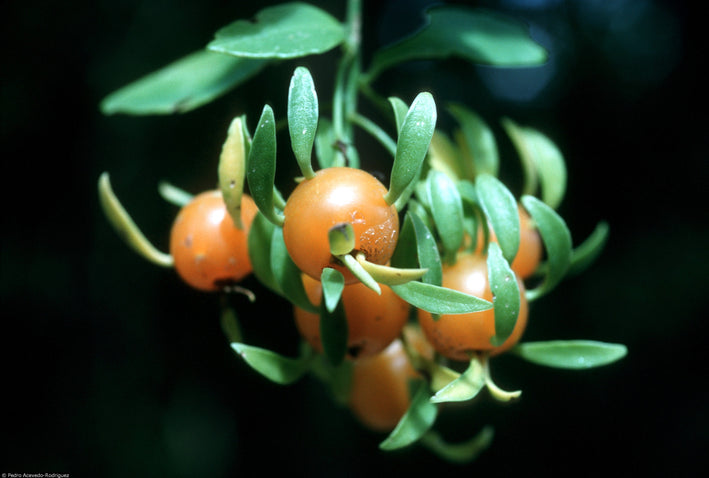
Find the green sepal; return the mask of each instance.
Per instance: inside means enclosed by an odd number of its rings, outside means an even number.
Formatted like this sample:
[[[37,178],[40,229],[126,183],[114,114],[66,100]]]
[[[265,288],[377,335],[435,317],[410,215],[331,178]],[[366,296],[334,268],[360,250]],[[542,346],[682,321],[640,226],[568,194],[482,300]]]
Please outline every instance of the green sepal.
[[[426,59],[441,59],[454,56],[476,63],[513,67],[538,65],[546,61],[548,56],[545,49],[531,39],[527,25],[515,19],[492,11],[459,6],[440,6],[431,8],[426,12],[429,21],[423,28],[398,42],[377,52],[373,58],[365,80],[370,83],[381,71],[406,61]]]
[[[389,190],[385,195],[385,201],[389,204],[394,204],[418,175],[429,146],[435,127],[437,116],[436,106],[431,94],[427,92],[422,92],[415,98],[404,119],[399,132],[396,153],[391,173]]]
[[[269,105],[265,105],[252,140],[247,162],[246,178],[252,198],[259,209],[267,219],[279,226],[283,224],[283,216],[276,211],[274,199],[276,166],[276,128],[273,110]]]
[[[536,299],[552,290],[562,279],[570,267],[572,252],[572,244],[571,235],[564,221],[550,206],[533,196],[522,196],[522,203],[536,224],[546,251],[547,261],[544,280],[541,285],[534,289],[527,291],[527,297],[530,301]]]
[[[609,233],[609,225],[605,222],[600,222],[586,240],[577,247],[572,250],[571,263],[567,275],[575,275],[584,271],[595,261],[602,251],[607,241]]]
[[[485,387],[485,376],[483,368],[479,360],[475,358],[470,361],[468,368],[457,378],[438,391],[430,399],[432,403],[457,402],[470,400],[477,396],[480,391]]]
[[[510,352],[526,360],[536,364],[550,367],[566,369],[587,369],[607,365],[621,359],[627,355],[627,347],[622,344],[609,343],[587,340],[555,340],[551,341],[521,343],[512,348]]]
[[[502,255],[501,249],[497,243],[490,243],[488,250],[488,257],[487,261],[489,282],[493,297],[493,301],[495,325],[495,334],[490,341],[493,346],[500,346],[511,335],[520,312],[521,303],[519,286],[514,273],[506,259]]]
[[[282,385],[286,385],[291,384],[297,381],[308,372],[313,354],[311,349],[307,348],[305,352],[298,358],[292,358],[283,356],[270,350],[237,342],[232,342],[231,346],[235,353],[242,358],[253,369],[266,378],[275,383]]]
[[[472,462],[484,451],[491,445],[494,434],[493,427],[487,426],[472,438],[459,443],[448,443],[435,431],[431,430],[421,437],[419,442],[439,457],[449,462],[457,464],[463,464]]]
[[[210,50],[240,57],[268,59],[285,59],[323,53],[330,50],[343,42],[345,38],[344,25],[322,9],[300,2],[292,2],[265,8],[256,14],[254,21],[238,20],[218,30],[213,41],[207,46]]]
[[[392,290],[400,297],[413,306],[429,312],[434,315],[435,321],[435,315],[446,314],[459,314],[482,311],[492,308],[493,304],[483,299],[451,289],[415,281],[401,285],[391,286]]]
[[[516,255],[519,247],[520,235],[520,224],[518,206],[514,196],[504,184],[497,178],[488,174],[480,174],[475,181],[475,189],[478,200],[496,236],[504,257],[511,263]]]
[[[256,74],[266,65],[266,61],[232,57],[211,51],[202,50],[192,53],[115,91],[103,99],[100,105],[101,112],[108,115],[119,113],[135,115],[162,115],[188,112],[212,101]]]
[[[122,205],[113,191],[110,182],[109,174],[105,172],[99,177],[98,186],[98,191],[100,204],[105,215],[111,225],[125,243],[145,259],[155,264],[165,267],[172,267],[174,264],[174,258],[169,254],[163,253],[153,246],[151,242],[145,237],[126,210]]]
[[[446,257],[449,262],[454,262],[455,255],[461,247],[464,235],[463,226],[463,208],[462,201],[454,182],[450,177],[440,171],[430,170],[426,182],[428,187],[433,221],[438,232],[438,236],[443,248]]]
[[[312,77],[308,69],[304,67],[297,67],[291,79],[288,96],[288,108],[287,117],[292,149],[302,174],[308,180],[315,176],[311,160],[313,145],[318,124],[319,112],[317,95]]]
[[[417,381],[412,397],[411,403],[407,411],[394,429],[385,440],[380,443],[379,448],[388,451],[405,447],[412,444],[421,438],[433,425],[437,417],[438,409],[436,405],[430,402],[430,393],[427,384],[423,381]]]
[[[461,148],[464,153],[460,155],[461,165],[459,169],[465,174],[461,178],[473,180],[477,174],[489,174],[496,177],[499,172],[499,154],[496,139],[491,129],[481,116],[461,105],[453,104],[448,106],[448,109],[460,125],[459,138]]]

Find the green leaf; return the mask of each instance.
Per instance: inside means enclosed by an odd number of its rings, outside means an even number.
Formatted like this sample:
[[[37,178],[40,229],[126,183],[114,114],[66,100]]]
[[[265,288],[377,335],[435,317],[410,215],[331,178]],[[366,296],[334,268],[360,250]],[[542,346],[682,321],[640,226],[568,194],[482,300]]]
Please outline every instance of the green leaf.
[[[301,271],[294,263],[289,255],[284,242],[282,228],[278,227],[274,227],[272,234],[271,249],[271,264],[274,278],[280,289],[289,301],[300,308],[313,313],[317,313],[318,309],[310,301],[305,291],[302,280]]]
[[[224,202],[235,226],[242,230],[243,227],[241,216],[241,200],[242,200],[246,166],[246,140],[243,125],[245,117],[235,117],[229,125],[226,139],[223,145],[218,166],[218,181]]]
[[[379,448],[383,450],[393,450],[405,447],[417,441],[431,428],[434,423],[438,413],[438,409],[436,405],[431,403],[429,399],[430,395],[427,384],[421,380],[417,385],[409,408],[395,428],[385,440],[380,443]]]
[[[396,154],[392,168],[389,191],[385,194],[385,199],[388,204],[393,204],[417,176],[427,152],[435,127],[437,117],[436,106],[431,93],[423,92],[416,97],[408,111],[399,132]]]
[[[426,225],[414,211],[409,210],[405,216],[395,254],[392,258],[392,263],[399,267],[419,267],[428,269],[422,279],[424,283],[440,286],[442,278],[441,261],[436,241],[433,235]]]
[[[320,332],[324,354],[332,365],[336,366],[342,363],[346,355],[349,330],[343,303],[341,300],[337,301],[336,306],[332,312],[328,311],[324,299],[320,305]]]
[[[610,364],[626,356],[628,350],[625,345],[586,340],[557,340],[553,341],[520,343],[510,351],[533,363],[557,368],[570,369],[586,369]]]
[[[136,115],[169,114],[188,112],[217,98],[259,72],[267,63],[262,60],[243,59],[204,50],[200,50],[184,57],[123,87],[107,96],[100,104],[101,111],[105,114],[113,114],[120,113]]]
[[[476,113],[460,105],[451,104],[448,109],[460,125],[460,140],[463,153],[460,159],[463,163],[460,168],[467,179],[473,179],[478,174],[489,174],[497,177],[499,170],[499,154],[494,134],[485,121]]]
[[[158,183],[158,192],[162,198],[169,203],[179,207],[183,207],[189,203],[194,197],[194,195],[163,180]]]
[[[558,208],[565,194],[567,179],[567,173],[564,158],[557,146],[547,137],[538,131],[531,128],[519,126],[509,119],[503,119],[503,125],[506,130],[519,154],[525,174],[524,194],[535,194],[538,181],[541,188],[541,197],[544,202],[554,209]]]
[[[298,380],[308,371],[310,362],[310,355],[305,355],[296,359],[283,356],[269,350],[236,342],[230,344],[232,349],[253,369],[268,379],[278,384],[285,385],[291,384]]]
[[[578,274],[587,269],[596,259],[600,254],[604,247],[607,241],[609,232],[609,225],[605,222],[600,222],[586,240],[580,245],[572,251],[571,263],[567,275]]]
[[[425,283],[412,281],[402,285],[391,286],[393,291],[411,305],[429,312],[432,314],[459,314],[482,311],[492,308],[492,303],[480,298],[451,289]]]
[[[306,67],[297,67],[291,79],[288,98],[288,124],[292,147],[295,156],[303,176],[307,179],[313,178],[315,173],[312,167],[311,156],[319,117],[318,100],[312,76]]]
[[[332,268],[327,267],[323,269],[320,280],[322,288],[323,299],[328,312],[332,313],[340,300],[345,284],[343,274]]]
[[[432,396],[430,400],[434,403],[453,402],[457,402],[470,400],[476,396],[485,386],[485,376],[483,368],[479,360],[472,359],[466,371]]]
[[[276,165],[276,129],[273,111],[269,105],[265,105],[253,138],[247,162],[246,178],[252,198],[260,211],[275,224],[280,226],[283,222],[283,217],[275,211],[274,197]]]
[[[409,106],[401,99],[397,97],[389,97],[388,100],[391,105],[394,115],[397,133],[400,131],[409,108]]]
[[[431,430],[424,435],[421,439],[421,443],[438,456],[446,461],[458,464],[470,463],[476,459],[480,453],[486,450],[492,442],[494,434],[493,428],[488,426],[483,428],[479,433],[472,438],[463,442],[457,443],[448,443],[436,432]]]
[[[112,189],[110,182],[109,174],[105,172],[101,174],[98,183],[98,191],[100,204],[105,215],[111,225],[125,243],[145,259],[157,265],[165,267],[172,267],[174,263],[173,257],[169,254],[159,251],[143,234],[117,198]]]
[[[483,174],[476,177],[475,188],[477,197],[483,210],[491,225],[504,256],[511,264],[518,250],[520,238],[520,229],[518,205],[513,195],[501,181],[489,174]]]
[[[493,242],[488,247],[488,273],[493,299],[495,326],[495,335],[491,339],[491,343],[495,346],[500,346],[511,335],[520,311],[520,290],[514,273],[505,259],[498,244]]]
[[[284,59],[323,53],[335,47],[345,40],[344,26],[328,13],[314,6],[298,2],[293,2],[265,8],[256,14],[255,21],[238,20],[222,28],[216,32],[214,40],[208,45],[208,49],[240,57]]]
[[[319,123],[316,133],[315,142],[315,150],[316,156],[320,169],[324,169],[329,167],[336,166],[337,149],[336,148],[337,140],[332,123],[327,118],[321,117]]]
[[[427,179],[433,220],[445,253],[449,257],[454,257],[461,246],[464,237],[463,224],[463,209],[462,200],[452,179],[440,171],[430,170]]]
[[[273,236],[276,226],[270,221],[259,211],[255,216],[249,231],[248,240],[248,251],[254,274],[259,282],[278,294],[283,295],[281,288],[273,272],[273,268],[271,262],[271,245],[273,241]]]
[[[552,208],[533,196],[522,196],[522,203],[536,224],[546,250],[547,258],[546,275],[543,282],[539,287],[527,291],[528,300],[533,300],[552,290],[561,280],[569,269],[572,252],[572,242],[570,233],[564,221]]]
[[[376,53],[372,60],[370,70],[366,79],[369,83],[382,71],[402,62],[425,59],[441,59],[449,57],[458,57],[476,63],[510,67],[531,66],[538,65],[546,61],[548,56],[545,49],[531,39],[528,26],[520,21],[493,11],[454,6],[431,7],[427,12],[428,20],[426,25],[412,35]]]

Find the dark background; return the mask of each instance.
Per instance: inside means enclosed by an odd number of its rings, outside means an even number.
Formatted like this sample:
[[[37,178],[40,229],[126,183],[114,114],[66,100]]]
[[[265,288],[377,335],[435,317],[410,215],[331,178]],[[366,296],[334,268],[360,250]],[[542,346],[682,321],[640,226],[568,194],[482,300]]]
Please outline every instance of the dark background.
[[[497,430],[493,446],[474,463],[463,467],[445,464],[419,446],[389,454],[377,450],[381,436],[363,430],[345,410],[335,407],[323,387],[310,378],[285,388],[271,384],[246,368],[232,353],[218,325],[218,297],[189,290],[171,271],[157,268],[129,251],[104,221],[97,204],[96,182],[101,171],[110,170],[115,190],[148,237],[164,251],[175,208],[160,199],[155,187],[162,178],[195,193],[215,185],[217,156],[230,118],[246,112],[253,127],[266,101],[282,116],[290,74],[298,63],[311,67],[321,98],[329,98],[335,53],[274,66],[218,101],[187,114],[168,117],[104,117],[97,108],[101,98],[122,85],[206,44],[218,28],[274,2],[194,1],[55,2],[32,0],[2,3],[2,209],[0,244],[1,341],[0,346],[0,471],[110,477],[143,476],[263,476],[278,472],[301,476],[368,476],[389,473],[546,473],[553,476],[596,476],[609,473],[642,476],[693,476],[708,443],[705,280],[707,267],[706,130],[705,83],[698,70],[705,57],[698,14],[683,1],[506,0],[474,3],[508,11],[528,21],[536,38],[551,50],[551,62],[544,68],[497,71],[456,61],[412,64],[383,75],[376,85],[382,93],[410,100],[419,90],[431,90],[440,105],[457,100],[482,114],[498,134],[506,178],[515,186],[516,156],[497,121],[504,115],[545,132],[561,147],[569,166],[568,194],[560,210],[578,244],[601,219],[610,222],[611,236],[605,252],[589,272],[564,282],[554,293],[533,304],[527,340],[582,338],[627,344],[630,355],[609,367],[577,372],[540,368],[503,355],[492,364],[499,385],[524,391],[520,402],[503,406],[482,396],[463,410],[445,410],[437,425],[447,438],[463,441],[488,423]],[[263,296],[254,304],[235,296],[247,342],[295,354],[297,340],[289,305]],[[416,26],[425,1],[365,2],[365,54]],[[365,167],[389,171],[385,153],[364,143]],[[286,153],[278,171],[285,191],[295,163]],[[316,2],[342,19],[344,2]],[[442,112],[440,126],[452,124]],[[244,285],[261,291],[251,278]]]

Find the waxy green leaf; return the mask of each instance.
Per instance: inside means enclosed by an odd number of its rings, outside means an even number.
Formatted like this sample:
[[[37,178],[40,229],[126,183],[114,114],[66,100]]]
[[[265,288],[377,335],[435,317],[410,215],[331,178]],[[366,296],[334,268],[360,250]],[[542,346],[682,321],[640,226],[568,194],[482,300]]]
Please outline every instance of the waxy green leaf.
[[[497,243],[490,243],[488,250],[488,273],[491,290],[493,294],[493,299],[495,326],[495,333],[490,342],[495,346],[500,346],[512,333],[520,311],[520,290],[515,275],[506,259],[502,255],[501,249]]]
[[[570,265],[572,253],[572,242],[570,233],[564,221],[550,206],[533,196],[522,196],[522,203],[536,224],[546,250],[547,260],[546,274],[544,280],[540,286],[527,292],[527,299],[533,300],[547,293],[557,285],[568,271]]]
[[[246,139],[244,135],[244,117],[236,117],[231,122],[227,132],[227,137],[222,147],[218,169],[218,177],[219,185],[225,205],[236,227],[243,228],[241,217],[241,202],[245,177],[246,163]]]
[[[323,269],[320,280],[322,288],[322,293],[326,308],[328,312],[332,313],[340,300],[345,285],[344,276],[338,270],[327,267]]]
[[[254,218],[249,231],[248,240],[248,251],[254,274],[259,282],[278,294],[283,295],[281,288],[273,272],[271,257],[271,246],[276,226],[270,221],[259,211]]]
[[[275,227],[272,232],[271,249],[271,258],[270,260],[274,278],[280,289],[288,300],[293,304],[309,312],[316,313],[318,309],[310,301],[305,291],[302,280],[302,273],[292,260],[286,248],[283,237],[283,230],[279,227]]]
[[[248,157],[247,164],[246,177],[251,195],[255,203],[264,216],[277,225],[282,225],[284,217],[275,210],[274,200],[276,165],[276,129],[273,111],[269,105],[265,105],[254,135]]]
[[[608,238],[609,230],[609,225],[605,222],[600,222],[586,240],[577,247],[573,249],[572,254],[570,267],[567,274],[578,274],[587,269],[596,259],[602,251]]]
[[[319,125],[316,132],[315,143],[314,142],[316,156],[318,163],[320,169],[336,166],[337,150],[336,148],[337,140],[332,123],[327,118],[321,117],[319,120]]]
[[[435,103],[430,93],[423,92],[416,97],[408,111],[399,132],[396,154],[392,168],[389,191],[385,194],[385,199],[388,204],[394,204],[399,197],[417,176],[427,152],[435,127],[437,116]]]
[[[184,57],[123,87],[107,96],[101,103],[100,108],[104,114],[112,114],[121,113],[135,115],[171,114],[188,112],[217,98],[259,72],[267,63],[263,60],[237,58],[222,54],[204,50],[200,50]]]
[[[422,278],[422,282],[440,286],[442,277],[441,268],[441,260],[435,238],[429,229],[416,213],[409,209],[406,214],[400,233],[395,253],[390,262],[397,267],[413,268],[418,267],[428,269]]]
[[[485,374],[480,361],[473,358],[464,373],[433,395],[430,400],[435,403],[468,401],[475,397],[485,387]]]
[[[461,105],[453,104],[447,108],[460,124],[458,138],[462,152],[460,158],[461,164],[460,169],[466,178],[471,180],[478,174],[488,174],[497,177],[499,170],[499,154],[494,134],[482,117]]]
[[[472,62],[500,66],[514,67],[539,65],[547,60],[547,51],[530,37],[528,26],[522,22],[502,14],[487,10],[455,6],[440,6],[431,8],[427,11],[428,21],[425,26],[410,36],[376,53],[372,61],[366,80],[370,83],[383,70],[406,61],[426,59],[440,59],[450,57],[458,57]]]
[[[311,359],[311,355],[307,354],[297,358],[293,358],[285,357],[275,352],[266,349],[248,345],[243,343],[233,342],[231,345],[232,349],[253,369],[268,379],[280,385],[287,385],[293,383],[298,380],[308,371]]]
[[[428,385],[421,380],[417,385],[412,398],[410,406],[395,428],[385,440],[379,444],[379,448],[383,450],[392,450],[405,447],[415,442],[423,436],[433,425],[438,413],[438,407],[429,401],[430,393],[428,389]]]
[[[401,99],[397,97],[389,97],[388,100],[393,110],[396,127],[397,132],[400,131],[407,113],[410,107]]]
[[[257,13],[254,21],[238,20],[218,30],[213,41],[209,43],[208,49],[240,57],[268,59],[285,59],[323,53],[339,45],[345,38],[344,26],[336,19],[320,8],[302,2],[292,2],[265,8]]]
[[[426,183],[428,187],[433,220],[445,253],[448,258],[454,258],[462,243],[464,235],[463,226],[463,209],[462,200],[452,179],[443,172],[432,170],[428,174]]]
[[[402,285],[397,285],[391,287],[394,292],[411,305],[437,315],[444,314],[459,314],[487,310],[492,308],[493,304],[483,299],[451,289],[420,282],[413,281]]]
[[[504,119],[502,123],[517,150],[524,169],[525,182],[523,194],[535,195],[538,183],[541,189],[541,197],[544,202],[554,209],[558,208],[565,194],[567,179],[566,165],[562,154],[556,145],[547,137],[540,132],[532,128],[519,126],[510,119]]]
[[[533,363],[546,366],[565,369],[585,369],[607,365],[623,358],[627,353],[626,345],[586,340],[553,340],[555,341],[533,342],[521,343],[512,348],[511,352]]]
[[[312,167],[311,155],[319,117],[318,100],[312,76],[306,67],[297,67],[292,77],[288,95],[288,124],[292,148],[303,176],[307,179],[313,178],[315,173]]]
[[[128,245],[136,252],[149,261],[155,264],[166,267],[171,267],[175,264],[171,255],[162,252],[155,248],[152,244],[143,234],[122,205],[113,191],[110,183],[109,174],[105,172],[101,174],[98,183],[98,191],[100,203],[104,213],[110,224],[123,240]]]
[[[486,174],[481,174],[475,180],[475,190],[480,204],[496,236],[504,256],[510,263],[513,261],[519,247],[520,235],[520,227],[518,205],[513,195],[501,181],[493,176]]]

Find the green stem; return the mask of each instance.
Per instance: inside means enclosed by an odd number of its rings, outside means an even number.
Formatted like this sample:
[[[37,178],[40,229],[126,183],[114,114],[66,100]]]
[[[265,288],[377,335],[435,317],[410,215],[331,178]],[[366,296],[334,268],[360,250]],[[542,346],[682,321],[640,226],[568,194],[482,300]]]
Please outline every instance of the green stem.
[[[357,113],[352,113],[349,118],[354,124],[360,127],[375,138],[393,157],[395,157],[396,151],[396,142],[378,125],[371,120]]]

